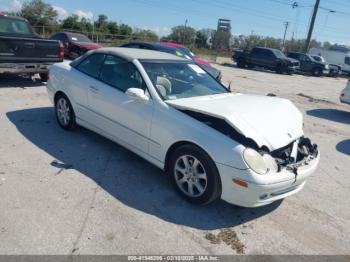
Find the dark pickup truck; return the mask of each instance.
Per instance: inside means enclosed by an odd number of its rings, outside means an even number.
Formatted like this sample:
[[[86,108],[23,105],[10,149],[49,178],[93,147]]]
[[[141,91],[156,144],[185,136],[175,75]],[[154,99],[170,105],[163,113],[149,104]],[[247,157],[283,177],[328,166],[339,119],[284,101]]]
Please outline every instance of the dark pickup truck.
[[[233,60],[237,62],[237,66],[240,68],[244,68],[246,67],[251,68],[256,67],[262,67],[271,70],[275,71],[281,74],[286,73],[291,74],[298,70],[300,65],[298,61],[294,59],[289,58],[284,55],[284,53],[277,49],[259,47],[255,47],[249,52],[239,51],[235,51],[233,55]]]
[[[50,66],[55,63],[63,61],[64,51],[62,46],[59,41],[43,39],[38,36],[34,33],[32,28],[26,19],[20,17],[10,16],[0,13],[0,73],[31,74],[39,73],[42,81],[46,81],[48,76],[48,71]]]
[[[317,76],[328,75],[330,71],[329,64],[325,62],[317,61],[312,57],[310,55],[298,52],[290,52],[286,55],[289,57],[298,60],[300,63],[300,71],[303,72],[310,73],[314,76]]]

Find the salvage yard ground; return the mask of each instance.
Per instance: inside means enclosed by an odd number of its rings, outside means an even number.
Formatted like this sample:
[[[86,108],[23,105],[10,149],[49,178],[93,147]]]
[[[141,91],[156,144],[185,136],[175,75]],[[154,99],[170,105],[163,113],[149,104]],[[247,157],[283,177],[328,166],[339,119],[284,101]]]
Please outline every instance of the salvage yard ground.
[[[227,85],[230,81],[232,91],[255,94],[272,94],[292,100],[305,116],[305,133],[318,143],[322,157],[319,169],[309,180],[304,189],[296,195],[274,204],[256,209],[241,208],[218,201],[208,206],[198,207],[187,203],[175,192],[170,179],[159,170],[132,153],[100,136],[82,128],[72,132],[66,132],[59,128],[55,120],[52,106],[48,99],[44,85],[19,77],[1,77],[0,82],[0,254],[234,254],[238,253],[253,254],[350,254],[350,106],[340,104],[338,99],[340,91],[346,85],[346,79],[318,78],[299,75],[288,76],[254,70],[243,70],[230,66],[216,66],[223,72],[223,80]]]

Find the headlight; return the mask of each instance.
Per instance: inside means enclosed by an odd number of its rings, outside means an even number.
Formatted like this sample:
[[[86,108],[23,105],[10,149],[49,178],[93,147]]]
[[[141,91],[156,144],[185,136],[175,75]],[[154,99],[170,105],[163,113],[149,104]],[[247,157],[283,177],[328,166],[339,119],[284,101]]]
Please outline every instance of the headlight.
[[[255,150],[250,148],[246,148],[243,153],[244,159],[247,164],[251,169],[257,173],[262,175],[267,173],[268,172],[268,168],[265,163],[264,159],[261,154],[260,154]]]
[[[270,171],[273,172],[277,172],[278,170],[278,166],[276,161],[273,157],[268,154],[264,154],[262,155],[258,152],[255,150],[250,148],[246,148],[244,151],[243,156],[245,161],[250,168],[257,173],[262,175],[266,174]]]
[[[325,66],[325,69],[329,69],[329,65],[327,63]]]

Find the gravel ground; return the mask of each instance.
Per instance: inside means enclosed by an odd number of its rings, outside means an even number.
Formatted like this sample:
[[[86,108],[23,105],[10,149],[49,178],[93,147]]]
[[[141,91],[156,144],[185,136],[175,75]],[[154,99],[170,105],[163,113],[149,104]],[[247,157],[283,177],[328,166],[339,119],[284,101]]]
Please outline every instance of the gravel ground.
[[[305,115],[305,133],[317,143],[322,153],[322,160],[319,168],[300,193],[285,200],[268,206],[252,209],[238,207],[219,201],[204,207],[193,206],[183,201],[174,190],[169,178],[159,170],[127,150],[90,131],[80,128],[73,132],[66,132],[59,128],[54,118],[53,109],[47,97],[45,85],[20,77],[0,77],[0,254],[244,254],[350,254],[350,140],[350,106],[340,104],[338,98],[340,92],[346,83],[346,79],[317,78],[298,75],[290,76],[258,71],[241,70],[231,66],[217,66],[223,73],[223,82],[230,83],[233,92],[265,94],[271,93],[292,100]]]

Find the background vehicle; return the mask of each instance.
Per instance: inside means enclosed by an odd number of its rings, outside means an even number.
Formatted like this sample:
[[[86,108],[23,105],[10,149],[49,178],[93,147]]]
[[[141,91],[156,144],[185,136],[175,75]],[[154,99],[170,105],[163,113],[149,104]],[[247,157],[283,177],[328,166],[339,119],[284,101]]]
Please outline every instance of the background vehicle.
[[[342,90],[340,97],[340,101],[343,103],[350,104],[350,79],[347,83],[347,85],[344,90]]]
[[[122,47],[135,48],[154,50],[164,52],[172,54],[192,60],[203,69],[208,72],[208,73],[219,81],[220,81],[222,76],[220,70],[217,69],[213,67],[208,63],[203,63],[203,60],[197,60],[193,59],[193,56],[189,55],[184,52],[184,50],[188,50],[185,52],[190,52],[187,48],[183,49],[185,48],[180,49],[167,44],[148,42],[131,42],[120,46]],[[202,61],[199,64],[198,61]],[[180,45],[183,47],[185,46]]]
[[[333,77],[337,76],[342,73],[342,69],[341,66],[333,64],[328,64],[329,66],[329,76]],[[314,55],[310,55],[313,59],[319,62],[327,63],[327,62],[322,56]]]
[[[67,32],[60,32],[51,36],[50,39],[57,40],[61,41],[64,47],[65,58],[66,57],[73,60],[87,52],[87,51],[96,49],[101,47],[100,45],[95,43],[92,41],[86,36],[82,34]]]
[[[244,67],[252,68],[256,66],[262,67],[267,69],[276,71],[276,72],[281,74],[285,73],[292,74],[297,69],[299,69],[299,63],[297,60],[286,57],[280,50],[276,49],[259,47],[255,47],[249,52],[239,51],[235,51],[233,55],[233,60],[237,62],[237,66],[240,68],[246,68]]]
[[[338,51],[326,49],[318,48],[311,48],[309,52],[310,54],[315,55],[322,56],[328,63],[337,65],[341,67],[343,73],[350,74],[350,54],[347,52]]]
[[[317,61],[307,54],[296,52],[289,52],[286,57],[289,57],[299,61],[300,63],[300,71],[310,73],[314,76],[328,75],[329,73],[329,65],[325,62]]]
[[[188,56],[198,64],[202,65],[211,66],[210,62],[208,60],[198,57],[189,49],[183,45],[177,43],[169,42],[160,42],[161,45],[173,47],[178,49],[184,54]]]
[[[63,48],[58,41],[44,39],[37,36],[26,19],[20,17],[10,16],[0,13],[0,73],[13,73],[20,74],[25,73],[32,74],[39,73],[43,81],[47,81],[47,73],[50,66],[55,63],[63,61]]]

